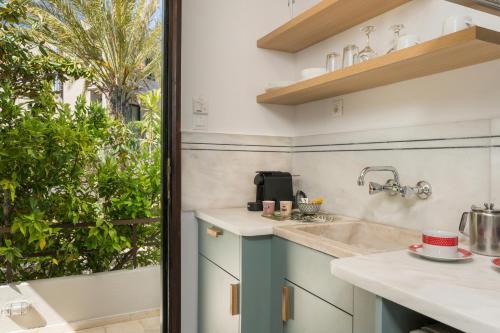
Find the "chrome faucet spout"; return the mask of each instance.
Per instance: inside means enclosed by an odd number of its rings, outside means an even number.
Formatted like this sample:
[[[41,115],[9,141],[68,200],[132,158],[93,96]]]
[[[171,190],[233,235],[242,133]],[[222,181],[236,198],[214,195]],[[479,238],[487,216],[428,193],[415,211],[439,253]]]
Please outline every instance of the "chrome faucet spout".
[[[359,186],[364,186],[365,184],[364,178],[368,172],[379,171],[385,171],[392,172],[394,177],[393,179],[396,184],[399,184],[399,175],[395,167],[389,166],[373,166],[371,167],[365,167],[361,172],[358,178],[357,183]]]
[[[369,167],[365,167],[361,172],[356,183],[362,187],[365,183],[365,177],[367,173],[376,171],[379,172],[393,172],[393,179],[388,179],[384,185],[373,182],[370,182],[369,187],[369,194],[371,195],[384,192],[391,196],[400,195],[405,198],[409,198],[416,195],[420,199],[424,200],[430,197],[432,193],[432,188],[430,184],[424,181],[419,181],[415,187],[409,186],[401,186],[398,172],[393,166],[373,166]]]

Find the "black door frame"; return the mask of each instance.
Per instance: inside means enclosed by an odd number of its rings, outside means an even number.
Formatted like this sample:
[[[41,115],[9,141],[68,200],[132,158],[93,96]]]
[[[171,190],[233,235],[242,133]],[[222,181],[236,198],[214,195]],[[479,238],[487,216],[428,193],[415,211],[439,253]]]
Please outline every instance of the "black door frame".
[[[162,295],[161,318],[162,333],[181,333],[181,327],[181,195],[181,133],[180,129],[181,109],[180,103],[181,97],[181,0],[163,0],[163,40],[162,49],[163,53],[162,106],[162,257],[161,261],[162,287]]]

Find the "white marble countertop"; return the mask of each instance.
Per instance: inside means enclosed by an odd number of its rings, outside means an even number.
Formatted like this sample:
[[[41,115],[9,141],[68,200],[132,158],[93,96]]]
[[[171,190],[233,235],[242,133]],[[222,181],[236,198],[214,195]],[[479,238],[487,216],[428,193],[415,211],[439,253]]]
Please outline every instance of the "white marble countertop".
[[[500,332],[500,271],[492,267],[491,257],[475,255],[472,261],[453,263],[445,263],[426,260],[410,255],[406,250],[369,255],[338,259],[331,261],[331,270],[333,275],[363,289],[466,332],[479,333]]]
[[[251,212],[244,208],[225,208],[221,209],[205,209],[195,211],[195,216],[200,219],[237,235],[244,236],[255,236],[272,235],[275,226],[291,225],[299,223],[292,221],[275,221],[261,216],[262,212]]]

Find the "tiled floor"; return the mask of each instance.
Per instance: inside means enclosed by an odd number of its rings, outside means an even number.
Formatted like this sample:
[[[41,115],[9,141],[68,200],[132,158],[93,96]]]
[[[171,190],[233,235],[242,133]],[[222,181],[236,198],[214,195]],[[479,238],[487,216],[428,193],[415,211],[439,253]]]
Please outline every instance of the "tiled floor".
[[[113,324],[101,327],[98,327],[84,330],[74,331],[76,333],[160,333],[160,321],[159,317],[152,317],[139,320]],[[67,333],[73,333],[72,331]]]

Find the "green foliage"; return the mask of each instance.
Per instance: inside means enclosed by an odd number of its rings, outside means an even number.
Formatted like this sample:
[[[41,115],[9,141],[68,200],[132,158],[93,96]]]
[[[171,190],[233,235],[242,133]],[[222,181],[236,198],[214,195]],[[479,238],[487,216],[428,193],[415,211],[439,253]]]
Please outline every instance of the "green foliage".
[[[56,79],[63,80],[80,77],[90,77],[90,72],[84,69],[76,63],[60,56],[54,52],[42,42],[38,42],[31,34],[31,30],[24,28],[23,24],[31,22],[33,27],[37,27],[35,23],[28,18],[25,1],[13,0],[6,3],[0,3],[0,16],[1,20],[0,29],[0,87],[8,83],[14,96],[32,98],[36,97],[42,89],[44,82],[52,81]]]
[[[128,105],[137,94],[151,83],[154,76],[159,77],[161,57],[161,20],[157,13],[160,0],[94,0],[90,1],[60,0],[41,0],[31,1],[30,12],[36,23],[36,35],[39,39],[57,47],[60,53],[82,63],[90,69],[94,76],[92,83],[107,97],[111,104],[111,111],[114,115],[127,117],[129,110]]]
[[[0,283],[119,269],[159,263],[159,224],[139,225],[134,229],[128,225],[115,226],[111,222],[116,219],[145,218],[159,215],[160,181],[159,126],[158,92],[152,92],[143,97],[147,121],[125,124],[109,116],[108,111],[97,104],[90,105],[82,98],[71,108],[58,102],[52,90],[53,79],[85,75],[85,71],[63,58],[47,53],[33,52],[33,40],[18,23],[24,14],[22,1],[11,1],[6,5],[0,5],[0,14],[2,21],[0,40],[0,166],[0,271]],[[86,228],[73,228],[72,224],[79,227],[84,221]],[[131,248],[135,241],[139,250]],[[38,44],[38,50],[45,49]]]
[[[132,231],[130,226],[113,226],[110,222],[117,219],[141,218],[159,216],[160,170],[160,158],[158,146],[151,148],[133,129],[109,117],[106,110],[95,104],[88,106],[83,99],[79,100],[73,113],[68,107],[54,102],[50,88],[46,87],[30,109],[25,109],[11,101],[15,98],[7,87],[0,95],[0,184],[2,191],[3,209],[0,213],[0,219],[5,226],[11,226],[12,234],[6,234],[0,249],[1,260],[12,263],[13,280],[34,279],[131,267],[131,255]],[[136,237],[140,249],[137,259],[139,265],[157,263],[159,259],[159,224],[137,226]],[[60,223],[78,223],[84,221],[94,222],[90,228],[77,229],[57,228]],[[0,281],[6,281],[5,271],[0,270]],[[37,258],[29,258],[30,254],[36,254]]]

